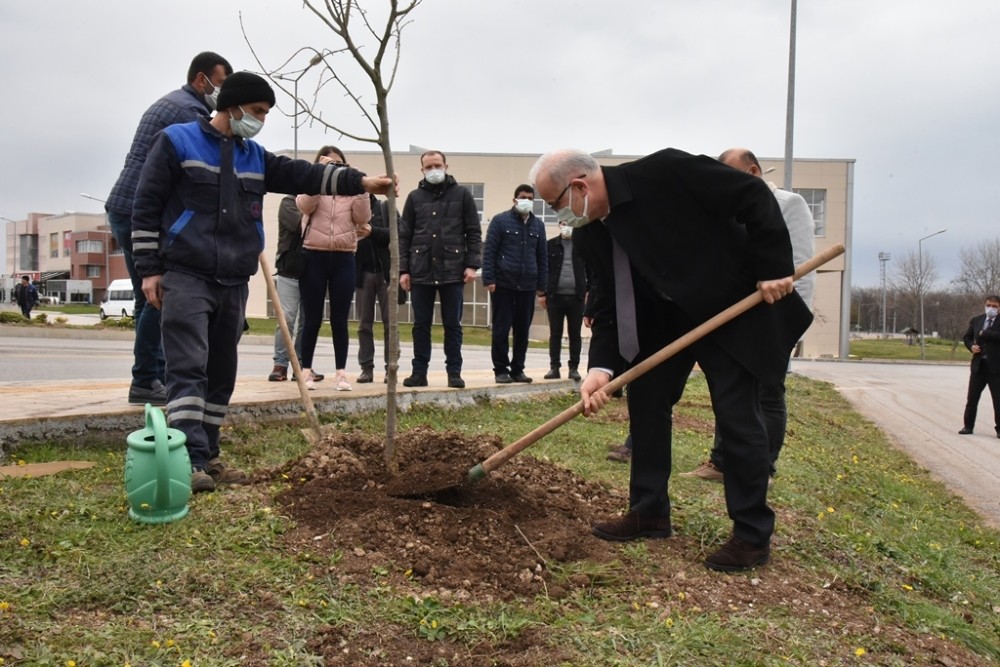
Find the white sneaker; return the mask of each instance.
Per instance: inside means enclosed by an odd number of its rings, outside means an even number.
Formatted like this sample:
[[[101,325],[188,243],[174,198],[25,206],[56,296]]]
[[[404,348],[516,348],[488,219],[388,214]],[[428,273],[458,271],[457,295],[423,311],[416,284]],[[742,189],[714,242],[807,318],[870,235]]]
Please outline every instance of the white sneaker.
[[[307,390],[315,390],[315,382],[314,378],[315,376],[311,369],[303,368],[302,371],[302,376]]]
[[[336,391],[352,391],[352,386],[348,381],[344,370],[337,370],[335,379],[336,381]]]

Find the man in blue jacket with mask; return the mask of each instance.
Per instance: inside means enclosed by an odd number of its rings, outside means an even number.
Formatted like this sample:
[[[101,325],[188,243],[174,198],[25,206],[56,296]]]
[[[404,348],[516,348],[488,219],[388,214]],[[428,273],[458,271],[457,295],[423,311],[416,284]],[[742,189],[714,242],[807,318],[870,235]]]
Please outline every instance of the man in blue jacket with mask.
[[[217,484],[237,484],[247,481],[244,472],[227,466],[220,460],[219,434],[235,384],[237,365],[237,345],[242,333],[250,276],[256,272],[264,241],[262,213],[263,196],[267,191],[331,195],[387,192],[394,184],[393,178],[366,176],[357,170],[328,164],[314,164],[271,154],[252,139],[262,128],[276,97],[266,80],[247,71],[230,75],[221,87],[216,116],[166,128],[154,140],[142,171],[134,205],[132,241],[136,267],[143,280],[143,291],[150,305],[160,310],[165,358],[168,418],[170,425],[184,432],[192,466],[192,491],[213,491]]]

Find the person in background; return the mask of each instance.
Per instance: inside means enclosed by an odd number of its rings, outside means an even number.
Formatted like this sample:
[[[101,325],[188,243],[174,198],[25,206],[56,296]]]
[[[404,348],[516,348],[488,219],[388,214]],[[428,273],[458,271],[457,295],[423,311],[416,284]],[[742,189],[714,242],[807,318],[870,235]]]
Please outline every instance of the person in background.
[[[301,214],[296,205],[294,196],[286,195],[279,204],[278,219],[278,238],[275,265],[275,286],[284,316],[293,341],[295,353],[301,364],[302,349],[301,345],[303,322],[299,285],[299,278],[303,266],[302,243]],[[276,326],[273,358],[274,366],[268,377],[268,381],[284,381],[288,379],[289,353],[280,326]],[[312,371],[312,381],[317,382],[324,379],[325,375]]]
[[[390,250],[389,210],[387,201],[371,197],[372,217],[370,221],[371,234],[359,240],[356,255],[356,281],[355,302],[359,321],[358,334],[358,361],[362,371],[356,380],[359,384],[373,382],[375,347],[373,330],[374,326],[376,301],[378,306],[383,329],[383,357],[386,370],[389,362],[389,320],[391,312],[388,300],[388,283],[390,276]],[[406,292],[399,290],[404,304]]]
[[[534,190],[530,185],[522,184],[515,189],[512,208],[493,217],[488,227],[483,254],[482,277],[484,286],[491,293],[492,313],[492,339],[491,352],[496,384],[508,384],[513,382],[528,383],[533,381],[524,372],[531,323],[533,318],[536,294],[544,302],[548,274],[544,223],[533,214]],[[509,337],[513,330],[513,350],[509,346]]]
[[[421,154],[420,163],[424,177],[406,199],[399,227],[400,287],[411,294],[413,318],[413,357],[411,375],[402,381],[405,387],[427,386],[427,374],[431,357],[431,327],[435,297],[439,297],[444,330],[444,348],[449,388],[465,388],[462,376],[462,317],[464,306],[464,285],[475,280],[476,271],[480,266],[482,238],[479,214],[472,194],[449,174],[445,155],[441,151],[431,150]]]
[[[214,52],[202,52],[194,57],[188,69],[186,84],[160,98],[143,113],[135,133],[122,170],[107,199],[105,207],[111,231],[123,253],[126,268],[132,281],[135,301],[134,318],[135,323],[134,362],[128,402],[134,405],[165,405],[167,396],[164,381],[164,358],[161,344],[160,311],[156,308],[145,308],[147,302],[142,290],[142,278],[136,270],[133,257],[132,230],[133,202],[141,171],[154,136],[168,126],[209,116],[216,106],[221,84],[234,71],[226,59]]]
[[[985,298],[984,313],[972,318],[963,339],[965,345],[973,355],[971,361],[971,371],[968,388],[967,401],[964,413],[964,426],[958,433],[962,435],[970,435],[974,431],[980,397],[985,387],[989,387],[993,405],[995,432],[1000,438],[1000,327],[997,320],[1000,309],[1000,296],[992,295]]]
[[[263,198],[266,192],[357,195],[364,192],[385,193],[395,186],[393,177],[369,177],[353,169],[327,164],[314,164],[273,154],[251,139],[263,128],[266,116],[276,101],[268,81],[247,71],[231,74],[222,85],[215,116],[164,128],[153,141],[140,175],[133,211],[133,247],[136,269],[143,278],[143,290],[150,306],[160,309],[166,368],[168,422],[184,434],[192,467],[191,488],[195,492],[213,491],[217,485],[246,483],[245,473],[221,461],[220,432],[237,378],[238,342],[243,332],[249,279],[256,272],[264,245]]]
[[[560,235],[547,241],[548,269],[548,280],[544,300],[550,328],[549,346],[550,368],[544,379],[560,379],[562,341],[564,321],[569,342],[568,377],[574,381],[581,381],[578,369],[582,348],[581,330],[584,317],[584,311],[590,280],[589,273],[582,259],[574,250],[572,238],[573,228],[563,222],[559,222]]]
[[[355,196],[331,196],[297,195],[296,204],[303,214],[302,225],[303,266],[299,286],[304,314],[304,324],[302,342],[302,360],[303,376],[307,387],[311,389],[315,379],[312,367],[319,330],[323,320],[325,300],[329,294],[330,319],[336,367],[335,386],[338,391],[350,391],[352,388],[346,376],[349,341],[348,319],[353,299],[356,276],[355,255],[359,238],[367,237],[371,230],[369,223],[372,215],[369,195],[363,193]],[[320,148],[314,161],[319,164],[329,164],[342,168],[348,166],[344,154],[333,145]]]
[[[814,256],[815,236],[815,224],[807,202],[798,194],[777,188],[774,184],[767,182],[778,204],[791,240],[794,266],[799,266]],[[784,378],[778,383],[762,386],[759,393],[759,401],[767,430],[770,462],[769,480],[773,481],[776,471],[776,464],[784,443],[787,419]],[[722,482],[724,478],[724,460],[721,436],[717,428],[709,459],[693,470],[679,475],[710,481]],[[723,152],[718,158],[723,164],[756,177],[763,179],[763,170],[754,153],[745,148],[732,148]],[[795,290],[811,310],[815,285],[815,271],[794,282]]]
[[[22,275],[20,284],[16,285],[14,291],[14,300],[20,308],[22,315],[27,319],[31,319],[31,311],[39,303],[39,295],[36,287],[31,282],[29,275]]]

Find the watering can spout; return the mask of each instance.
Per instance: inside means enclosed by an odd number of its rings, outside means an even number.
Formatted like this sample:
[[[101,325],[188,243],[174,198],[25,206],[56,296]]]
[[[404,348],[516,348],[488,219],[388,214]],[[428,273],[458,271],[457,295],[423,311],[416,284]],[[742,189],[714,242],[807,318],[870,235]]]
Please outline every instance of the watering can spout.
[[[187,502],[191,494],[191,467],[183,432],[168,428],[162,410],[146,403],[145,410],[145,428],[131,434],[127,439],[128,447],[125,472],[125,484],[130,506],[129,517],[144,523],[167,523],[181,518],[188,513]]]

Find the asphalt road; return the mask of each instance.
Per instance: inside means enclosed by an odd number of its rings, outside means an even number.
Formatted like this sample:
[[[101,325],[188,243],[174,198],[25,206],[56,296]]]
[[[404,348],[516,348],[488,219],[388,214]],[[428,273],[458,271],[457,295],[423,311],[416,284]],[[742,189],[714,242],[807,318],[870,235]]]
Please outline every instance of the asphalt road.
[[[994,527],[1000,528],[1000,443],[994,429],[993,414],[988,388],[981,400],[974,434],[963,436],[957,433],[961,427],[969,374],[968,365],[806,361],[794,360],[792,366],[793,371],[811,378],[830,382],[864,416],[880,427],[892,441],[983,516]]]

